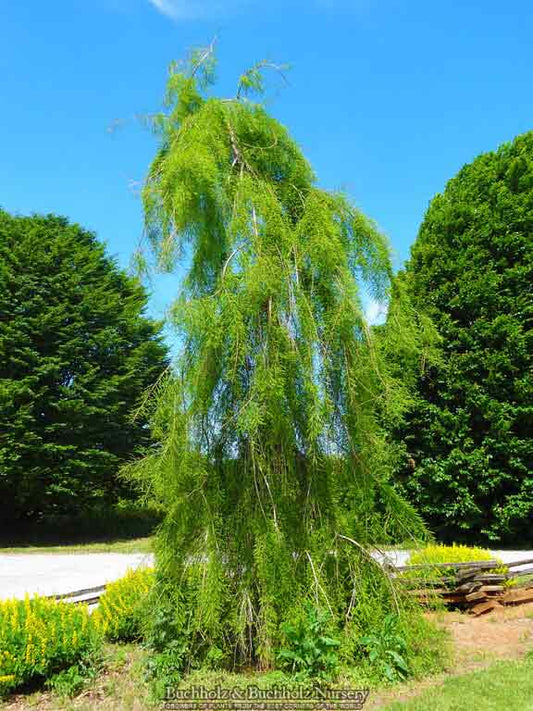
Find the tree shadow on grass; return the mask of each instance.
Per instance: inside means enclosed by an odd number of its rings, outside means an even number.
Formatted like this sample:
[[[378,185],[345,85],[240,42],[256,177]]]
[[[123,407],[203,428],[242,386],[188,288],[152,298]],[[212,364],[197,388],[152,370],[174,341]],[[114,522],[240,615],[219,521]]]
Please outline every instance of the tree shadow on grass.
[[[153,508],[142,507],[135,503],[128,502],[112,506],[95,509],[73,516],[63,515],[55,517],[49,516],[40,520],[20,520],[5,522],[0,521],[0,548],[13,547],[32,547],[77,546],[95,543],[110,544],[122,541],[126,542],[152,535],[160,522],[162,517],[161,513]]]

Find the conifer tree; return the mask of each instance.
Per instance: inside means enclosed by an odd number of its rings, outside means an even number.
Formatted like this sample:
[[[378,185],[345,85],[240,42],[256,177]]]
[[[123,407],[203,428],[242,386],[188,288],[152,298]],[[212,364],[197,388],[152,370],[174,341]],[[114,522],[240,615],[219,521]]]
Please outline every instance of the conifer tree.
[[[249,95],[262,92],[264,63],[242,75],[235,99],[209,97],[216,63],[211,49],[194,53],[187,65],[174,65],[168,81],[167,110],[154,119],[161,142],[143,190],[148,237],[161,266],[172,269],[184,254],[189,268],[173,310],[173,321],[184,342],[176,376],[160,386],[154,405],[153,428],[162,446],[130,471],[168,512],[157,537],[158,607],[168,604],[176,635],[186,640],[192,661],[220,659],[228,665],[245,664],[272,665],[283,638],[282,623],[298,614],[305,599],[328,612],[347,649],[353,639],[394,605],[394,593],[366,549],[367,544],[423,533],[420,520],[389,486],[389,449],[376,414],[399,417],[408,397],[389,373],[364,316],[360,293],[361,284],[376,298],[385,300],[391,277],[388,246],[379,231],[345,196],[319,189],[311,168],[287,130]]]
[[[76,515],[92,508],[104,508],[132,491],[117,477],[120,465],[131,458],[137,448],[152,444],[144,418],[132,419],[132,410],[138,406],[146,388],[158,379],[167,366],[167,350],[161,340],[161,325],[143,316],[148,296],[139,282],[118,269],[92,233],[55,215],[12,216],[0,209],[0,528],[6,530],[12,520],[38,519],[51,516]]]
[[[415,504],[435,533],[451,539],[516,541],[522,544],[533,539],[531,523],[533,514],[533,406],[532,350],[533,296],[533,132],[529,132],[465,165],[430,204],[404,272],[399,277],[415,308],[431,319],[441,338],[441,357],[418,378],[416,403],[395,436],[405,443],[412,463],[399,468],[398,474],[405,496]]]

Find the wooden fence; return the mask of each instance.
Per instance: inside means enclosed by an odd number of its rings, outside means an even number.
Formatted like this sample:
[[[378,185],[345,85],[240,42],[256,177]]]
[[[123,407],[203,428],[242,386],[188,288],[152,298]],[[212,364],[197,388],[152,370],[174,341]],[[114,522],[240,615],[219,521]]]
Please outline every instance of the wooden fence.
[[[503,606],[533,602],[533,566],[525,567],[533,563],[532,558],[504,564],[497,560],[456,563],[406,565],[396,567],[388,566],[388,572],[397,582],[406,587],[408,594],[415,596],[423,604],[430,605],[440,598],[447,606],[471,611],[474,615],[481,615]]]

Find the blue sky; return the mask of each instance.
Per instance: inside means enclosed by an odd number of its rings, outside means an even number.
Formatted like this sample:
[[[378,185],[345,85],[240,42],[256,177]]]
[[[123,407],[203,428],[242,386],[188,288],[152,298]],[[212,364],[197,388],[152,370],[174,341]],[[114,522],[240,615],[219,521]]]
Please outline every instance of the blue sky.
[[[169,62],[184,55],[189,47],[207,43],[217,33],[221,92],[233,95],[237,76],[259,58],[291,63],[290,87],[269,94],[269,108],[292,132],[313,165],[323,187],[346,189],[391,239],[397,266],[406,258],[429,200],[464,163],[533,127],[533,4],[525,0],[504,3],[491,0],[292,0],[84,0],[3,0],[0,4],[0,206],[14,213],[57,212],[95,231],[125,267],[142,231],[142,213],[137,191],[156,147],[152,136],[140,126],[135,116],[159,109]],[[157,280],[151,304],[152,314],[161,315],[176,287],[174,280]]]

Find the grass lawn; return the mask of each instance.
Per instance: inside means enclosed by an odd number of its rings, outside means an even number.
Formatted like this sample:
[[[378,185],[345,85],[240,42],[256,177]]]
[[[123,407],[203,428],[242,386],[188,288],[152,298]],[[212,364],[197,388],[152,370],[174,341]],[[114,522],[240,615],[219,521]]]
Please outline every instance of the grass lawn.
[[[385,707],[381,707],[383,711],[500,711],[507,709],[514,711],[533,711],[533,658],[530,653],[528,658],[518,661],[499,661],[484,669],[460,676],[453,676],[446,679],[442,685],[430,687],[419,696],[407,701],[399,701]]]
[[[59,553],[63,554],[80,553],[102,553],[106,552],[119,553],[147,553],[152,551],[152,537],[140,537],[140,538],[82,543],[68,544],[63,543],[58,545],[47,543],[40,545],[35,544],[24,546],[4,547],[0,547],[0,554],[7,554],[22,553],[26,554],[45,553]]]
[[[67,553],[151,553],[154,532],[161,519],[161,514],[153,508],[142,507],[135,502],[126,502],[109,508],[87,512],[82,515],[39,521],[18,522],[0,528],[0,554]]]

